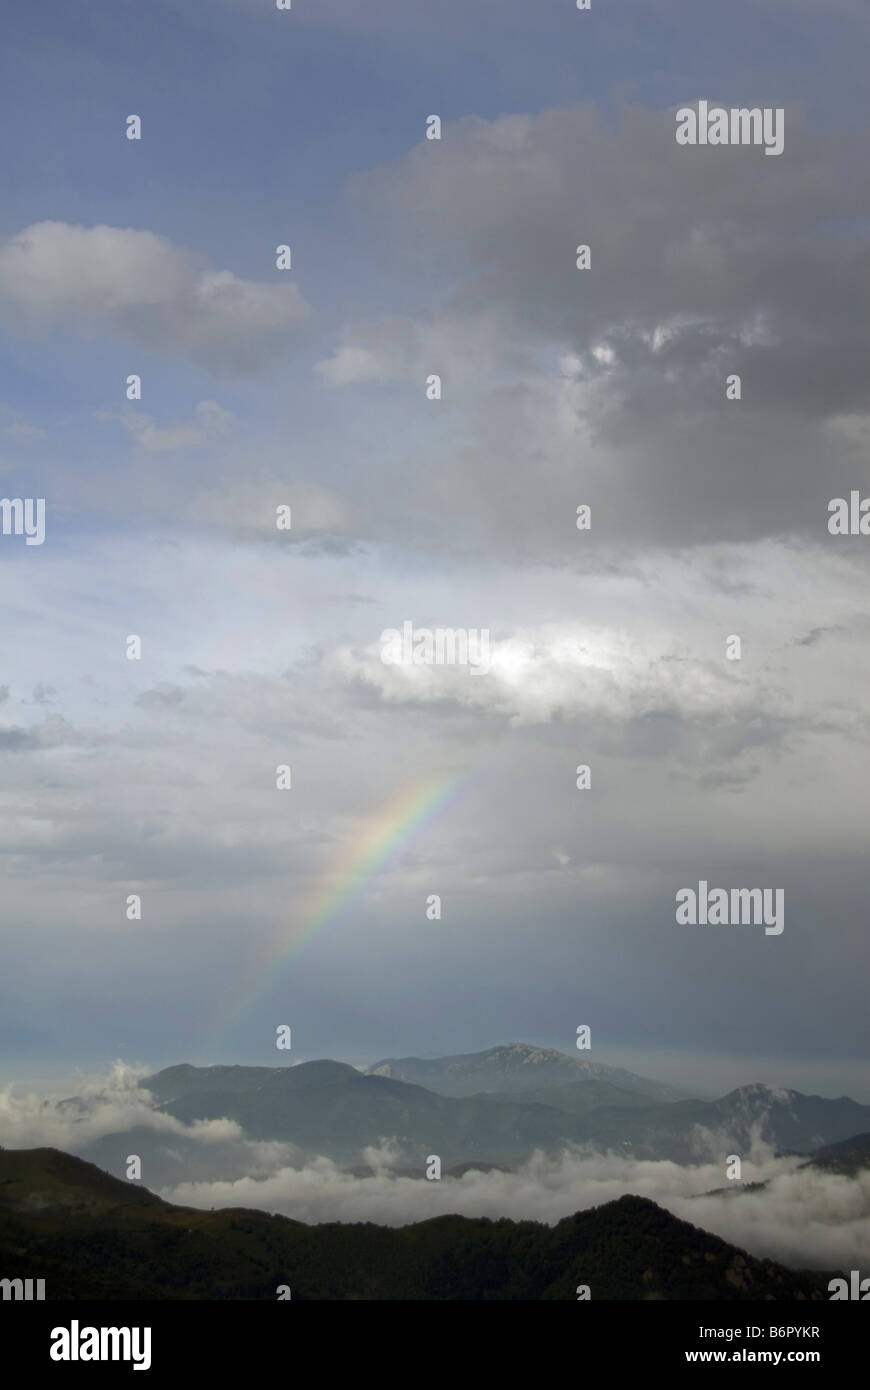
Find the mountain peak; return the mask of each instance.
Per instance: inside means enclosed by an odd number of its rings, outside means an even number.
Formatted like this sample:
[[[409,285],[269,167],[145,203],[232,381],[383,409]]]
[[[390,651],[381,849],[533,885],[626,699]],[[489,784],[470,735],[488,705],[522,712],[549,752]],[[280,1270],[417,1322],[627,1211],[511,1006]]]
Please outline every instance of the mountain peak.
[[[496,1046],[478,1054],[470,1054],[479,1056],[482,1061],[498,1062],[530,1066],[557,1063],[563,1063],[567,1060],[576,1063],[576,1059],[570,1058],[564,1053],[555,1049],[545,1048],[522,1042],[515,1042]]]
[[[777,1102],[782,1103],[791,1103],[795,1098],[799,1097],[801,1093],[782,1087],[772,1087],[764,1083],[750,1083],[737,1088],[731,1092],[729,1098],[745,1101],[761,1101],[769,1103]]]
[[[628,1091],[652,1101],[670,1101],[684,1098],[683,1093],[625,1070],[590,1061],[585,1055],[572,1055],[555,1049],[519,1041],[498,1045],[485,1051],[434,1058],[411,1057],[383,1059],[367,1069],[369,1074],[412,1083],[448,1096],[459,1097],[494,1093],[527,1092],[553,1086],[594,1083],[610,1087],[614,1101]]]

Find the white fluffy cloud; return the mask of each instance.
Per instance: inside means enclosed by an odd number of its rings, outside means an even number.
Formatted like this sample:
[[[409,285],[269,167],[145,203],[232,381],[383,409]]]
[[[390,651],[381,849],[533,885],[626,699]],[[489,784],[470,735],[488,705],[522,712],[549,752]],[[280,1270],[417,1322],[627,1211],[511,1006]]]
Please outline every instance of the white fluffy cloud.
[[[195,1122],[189,1126],[156,1109],[150,1094],[139,1086],[139,1080],[147,1071],[117,1062],[107,1075],[81,1078],[75,1100],[18,1092],[12,1084],[0,1090],[0,1124],[5,1145],[15,1148],[53,1146],[75,1151],[95,1139],[133,1127],[141,1127],[206,1143],[222,1143],[242,1138],[242,1131],[235,1122],[225,1118]]]
[[[688,1168],[666,1161],[640,1161],[614,1154],[567,1150],[554,1158],[538,1154],[514,1172],[473,1171],[435,1183],[400,1175],[389,1168],[389,1153],[371,1157],[372,1176],[354,1177],[322,1157],[300,1169],[289,1168],[227,1182],[182,1183],[160,1191],[166,1200],[202,1208],[252,1206],[308,1222],[367,1221],[396,1226],[444,1215],[535,1220],[553,1224],[570,1214],[612,1201],[628,1193],[649,1198],[682,1218],[756,1255],[803,1267],[850,1268],[865,1260],[870,1240],[870,1172],[851,1179],[812,1169],[798,1170],[796,1162],[764,1156],[744,1168],[744,1182],[769,1182],[764,1190],[752,1193],[720,1192],[709,1196],[701,1195],[724,1187],[721,1165],[709,1164]]]
[[[105,336],[184,358],[211,369],[242,374],[259,368],[292,346],[310,311],[295,284],[254,282],[238,278],[229,271],[204,267],[194,255],[151,231],[100,225],[90,227],[43,220],[0,242],[0,299],[6,311],[7,327],[31,332],[60,327],[92,336]]]
[[[482,589],[442,608],[437,623],[395,605],[383,627],[399,629],[410,618],[416,628],[491,629],[487,659],[474,674],[467,664],[385,664],[380,636],[363,646],[339,645],[328,658],[332,670],[373,690],[383,702],[433,705],[445,701],[520,725],[568,719],[629,721],[664,715],[695,722],[771,721],[809,728],[823,720],[825,728],[856,728],[861,711],[843,692],[844,670],[852,672],[847,690],[866,663],[863,650],[848,633],[863,622],[851,565],[820,549],[771,544],[766,546],[716,547],[681,557],[638,561],[631,572],[616,577],[602,572],[564,581],[563,592],[582,604],[586,617],[567,617],[570,601],[556,600],[563,615],[548,622],[504,624],[495,592]],[[811,565],[818,583],[814,595],[799,590],[800,575]],[[741,637],[741,659],[726,660],[726,636]]]

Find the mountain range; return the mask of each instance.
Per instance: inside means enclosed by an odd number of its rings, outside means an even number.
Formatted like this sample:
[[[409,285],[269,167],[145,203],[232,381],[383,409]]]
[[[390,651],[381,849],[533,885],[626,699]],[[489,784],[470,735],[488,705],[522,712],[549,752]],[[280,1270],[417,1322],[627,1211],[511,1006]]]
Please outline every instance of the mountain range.
[[[334,1060],[311,1061],[287,1067],[173,1066],[141,1081],[162,1111],[185,1123],[224,1119],[236,1121],[249,1139],[292,1143],[302,1156],[324,1155],[341,1164],[357,1164],[364,1149],[391,1142],[407,1164],[422,1171],[429,1154],[438,1154],[444,1164],[516,1165],[537,1150],[554,1153],[571,1143],[645,1159],[666,1159],[683,1164],[723,1160],[731,1152],[745,1156],[759,1139],[777,1151],[808,1154],[870,1130],[870,1108],[845,1097],[830,1099],[754,1084],[739,1088],[717,1100],[684,1099],[660,1083],[523,1043],[484,1052],[434,1060],[413,1058],[384,1060],[363,1071]],[[105,1163],[112,1138],[84,1155]]]

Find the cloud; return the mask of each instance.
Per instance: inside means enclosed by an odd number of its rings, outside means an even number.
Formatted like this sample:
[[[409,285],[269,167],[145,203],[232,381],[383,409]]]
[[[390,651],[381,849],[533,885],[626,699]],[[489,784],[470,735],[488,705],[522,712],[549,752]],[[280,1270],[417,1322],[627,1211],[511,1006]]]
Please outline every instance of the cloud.
[[[5,430],[6,436],[19,442],[25,444],[42,440],[46,437],[46,431],[40,427],[30,425],[23,423],[15,423]]]
[[[233,422],[233,415],[213,400],[199,401],[195,409],[195,418],[193,422],[176,424],[163,428],[156,426],[152,417],[142,412],[130,410],[121,412],[95,411],[95,418],[100,421],[119,421],[129,438],[140,448],[148,452],[160,453],[192,448],[199,448],[228,434]]]
[[[138,1084],[149,1068],[117,1062],[105,1074],[76,1076],[70,1083],[76,1095],[64,1097],[21,1090],[12,1085],[0,1090],[0,1124],[4,1146],[14,1148],[53,1146],[77,1155],[120,1178],[126,1177],[127,1154],[135,1153],[142,1159],[144,1183],[153,1190],[183,1173],[192,1179],[206,1180],[266,1176],[291,1164],[298,1153],[291,1143],[249,1141],[238,1123],[223,1117],[186,1123],[160,1111],[150,1093]]]
[[[346,328],[343,341],[330,358],[316,363],[315,370],[326,385],[337,387],[371,382],[383,383],[412,377],[415,372],[419,375],[422,349],[420,326],[410,319],[393,316]]]
[[[79,1078],[76,1097],[67,1099],[56,1096],[41,1096],[32,1092],[16,1094],[13,1084],[0,1089],[0,1124],[5,1146],[17,1148],[53,1146],[76,1152],[97,1139],[135,1127],[191,1138],[203,1143],[221,1143],[243,1137],[237,1123],[226,1119],[197,1121],[188,1126],[156,1109],[152,1097],[137,1084],[149,1069],[116,1062],[107,1075]]]
[[[396,1156],[387,1146],[380,1154],[370,1154],[371,1177],[353,1176],[323,1157],[298,1168],[282,1168],[265,1177],[252,1175],[227,1182],[183,1182],[160,1190],[165,1199],[198,1208],[251,1206],[310,1223],[371,1221],[395,1227],[449,1214],[495,1219],[534,1220],[552,1224],[573,1213],[612,1201],[627,1193],[650,1198],[684,1220],[700,1226],[756,1256],[771,1258],[799,1267],[850,1268],[865,1262],[870,1240],[870,1171],[851,1179],[810,1169],[797,1172],[796,1161],[765,1157],[744,1164],[743,1183],[768,1181],[768,1188],[759,1193],[728,1191],[712,1197],[699,1195],[724,1186],[722,1167],[711,1164],[686,1167],[663,1161],[638,1161],[615,1154],[568,1149],[554,1158],[539,1154],[513,1172],[469,1170],[460,1178],[445,1176],[436,1183],[395,1172]]]
[[[104,336],[188,360],[218,373],[243,375],[261,370],[294,346],[311,311],[295,285],[284,280],[271,283],[246,281],[227,271],[203,267],[195,256],[150,231],[100,225],[89,227],[46,220],[27,227],[0,243],[0,300],[7,315],[7,330],[42,334],[57,326],[84,336]]]
[[[433,708],[445,703],[520,727],[566,720],[620,727],[636,755],[645,755],[637,739],[645,727],[648,740],[672,727],[741,731],[748,744],[784,738],[790,730],[856,731],[862,717],[854,703],[843,695],[841,662],[859,661],[853,635],[867,622],[855,600],[851,567],[820,549],[768,543],[767,547],[716,547],[677,558],[639,559],[630,574],[584,574],[565,584],[585,610],[586,618],[564,616],[535,624],[509,623],[503,615],[515,602],[482,588],[421,617],[407,594],[401,608],[394,603],[369,643],[336,645],[324,658],[328,670],[373,692],[383,704]],[[411,620],[414,627],[476,629],[489,633],[487,658],[476,673],[463,664],[385,664],[380,632]],[[788,576],[813,564],[818,590],[809,605],[788,598]],[[805,637],[809,618],[826,618],[813,631],[826,633],[825,657]],[[743,644],[740,661],[725,660],[725,638],[735,632]],[[737,745],[722,750],[733,771]],[[537,591],[535,581],[525,578],[529,593]]]
[[[68,747],[82,741],[82,735],[65,719],[59,715],[53,715],[45,718],[40,724],[35,724],[27,728],[13,726],[0,729],[0,750],[17,751],[32,751]],[[38,686],[34,691],[34,703],[46,703],[52,692],[52,687],[44,686],[41,692]]]
[[[0,429],[5,437],[25,445],[40,441],[46,438],[46,431],[41,427],[33,425],[24,420],[13,410],[8,405],[0,404]]]
[[[608,716],[620,722],[673,713],[679,719],[735,718],[748,712],[782,715],[784,701],[733,676],[724,662],[703,661],[685,649],[579,624],[565,624],[522,630],[509,637],[491,642],[488,669],[472,674],[467,667],[443,665],[389,665],[382,662],[380,645],[373,644],[361,653],[345,648],[334,653],[336,671],[370,684],[385,701],[432,703],[447,700],[503,717],[515,724],[548,722],[559,716],[571,719]]]
[[[314,480],[304,479],[289,480],[265,473],[253,464],[248,467],[247,476],[240,476],[237,471],[230,480],[203,488],[193,500],[191,506],[192,514],[197,523],[224,528],[235,535],[250,541],[267,541],[288,549],[321,536],[340,537],[347,532],[347,543],[351,545],[356,511],[340,494]],[[291,506],[291,525],[289,530],[277,528],[277,510],[278,506]]]
[[[589,353],[597,343],[609,343],[617,359],[663,376],[668,366],[690,370],[726,347],[765,372],[763,399],[770,400],[771,368],[791,351],[809,360],[822,343],[836,351],[841,380],[835,385],[835,365],[816,360],[809,396],[806,381],[792,382],[788,398],[792,408],[833,414],[844,393],[866,398],[851,352],[869,332],[852,294],[869,256],[866,238],[858,223],[833,241],[827,233],[829,209],[834,204],[844,220],[867,212],[867,191],[845,187],[835,145],[809,132],[798,109],[788,108],[789,158],[761,177],[746,149],[685,151],[675,144],[673,112],[623,106],[611,124],[590,104],[487,120],[470,116],[452,123],[442,143],[423,141],[396,162],[356,176],[351,189],[368,208],[385,207],[399,230],[410,219],[423,258],[436,241],[452,248],[466,308],[498,302],[509,306],[527,333]],[[575,243],[592,247],[592,270],[579,272],[575,267]],[[820,300],[813,287],[823,273],[827,292]],[[799,324],[808,340],[790,341]]]
[[[793,534],[824,535],[827,502],[864,480],[870,392],[861,364],[870,356],[870,317],[862,287],[869,280],[868,193],[848,173],[853,145],[809,127],[796,107],[786,109],[788,156],[761,170],[747,149],[687,150],[675,145],[673,111],[622,106],[610,120],[589,104],[488,119],[472,116],[449,122],[442,142],[421,141],[407,155],[353,177],[351,201],[378,229],[409,274],[423,275],[428,298],[413,319],[386,316],[349,322],[317,372],[329,386],[391,386],[406,429],[393,429],[365,474],[372,524],[411,531],[445,548],[572,564],[571,518],[578,501],[591,504],[594,518],[584,554]],[[445,397],[420,420],[425,373],[442,374]],[[740,402],[725,400],[725,378],[735,372],[743,379]],[[592,247],[591,270],[575,269],[575,246]],[[837,235],[832,234],[830,208],[837,208]]]

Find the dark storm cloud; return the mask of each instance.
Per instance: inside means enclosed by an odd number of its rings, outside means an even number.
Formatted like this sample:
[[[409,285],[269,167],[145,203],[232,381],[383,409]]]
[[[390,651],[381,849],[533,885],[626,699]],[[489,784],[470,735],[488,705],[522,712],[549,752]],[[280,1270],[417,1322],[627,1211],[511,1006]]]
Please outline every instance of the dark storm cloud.
[[[584,547],[751,539],[795,531],[825,540],[828,501],[866,478],[866,435],[870,393],[864,363],[870,359],[870,251],[866,223],[870,191],[861,177],[858,138],[810,130],[797,108],[787,108],[785,152],[772,160],[754,148],[684,148],[674,142],[674,113],[626,107],[611,125],[591,105],[486,121],[471,116],[451,123],[441,142],[421,142],[406,157],[357,177],[352,192],[369,217],[423,274],[429,257],[454,272],[411,335],[387,321],[354,324],[321,371],[332,387],[441,370],[445,377],[449,440],[431,440],[426,469],[400,497],[385,470],[369,479],[369,497],[393,523],[404,501],[440,528],[446,545],[478,544],[563,561],[571,555],[570,522],[577,500],[589,501],[596,517]],[[592,269],[575,269],[575,245],[591,245]],[[742,377],[742,400],[725,400],[726,376]]]

